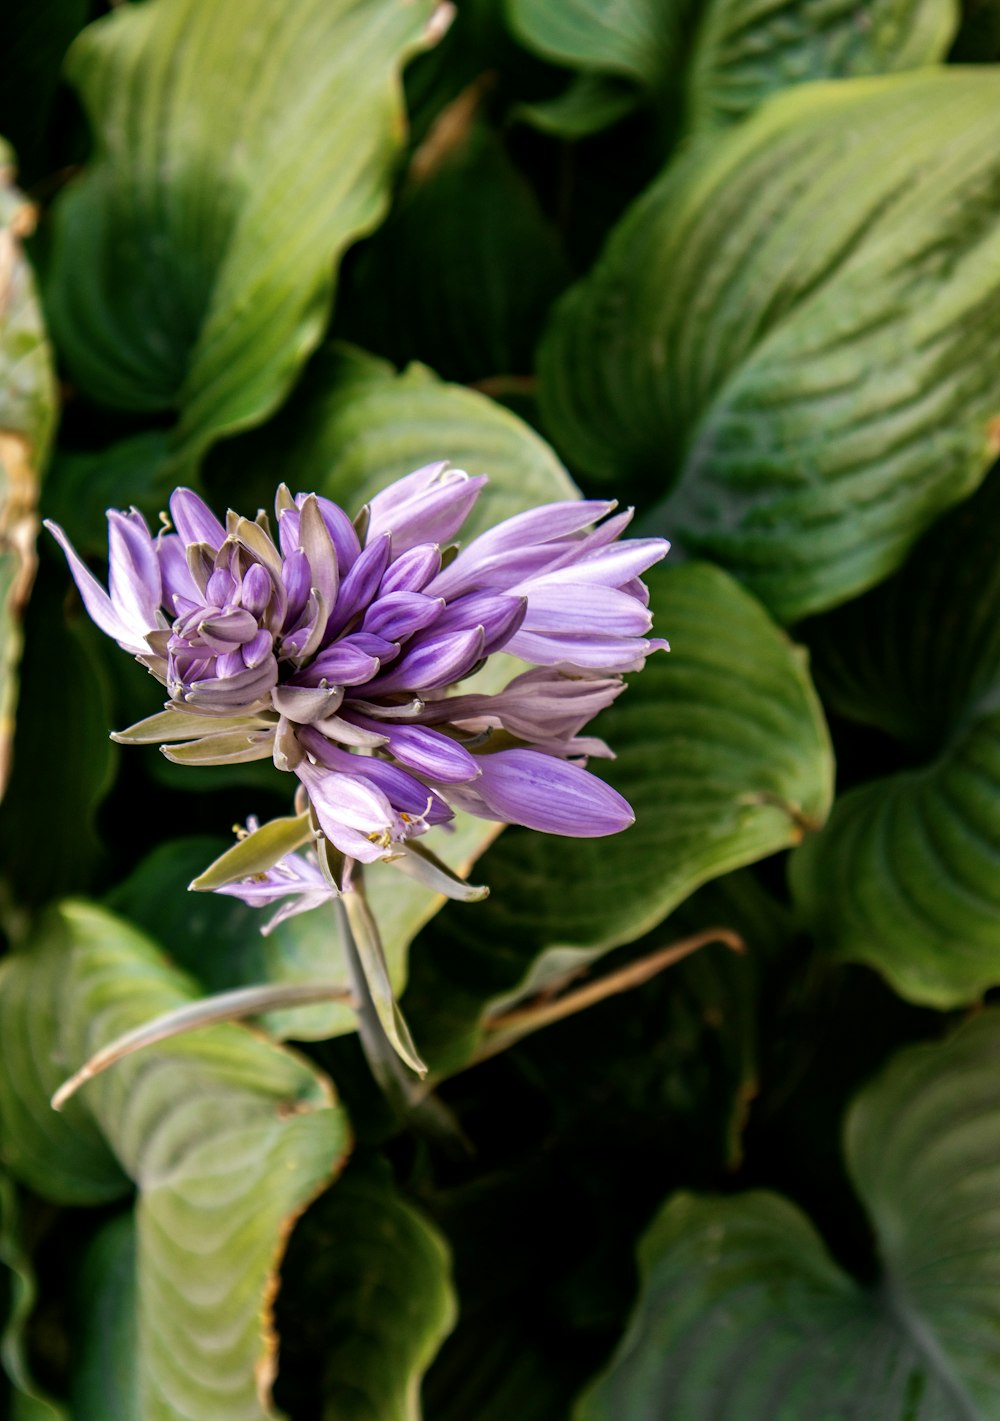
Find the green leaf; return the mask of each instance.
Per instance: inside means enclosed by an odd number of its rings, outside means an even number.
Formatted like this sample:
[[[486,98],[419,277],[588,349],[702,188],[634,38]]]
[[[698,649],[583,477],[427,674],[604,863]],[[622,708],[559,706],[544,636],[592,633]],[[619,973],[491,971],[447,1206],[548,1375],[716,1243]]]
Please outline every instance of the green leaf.
[[[156,532],[159,513],[166,509],[176,481],[170,472],[168,435],[162,430],[149,430],[117,442],[97,452],[56,449],[46,480],[43,499],[44,513],[63,528],[79,553],[106,560],[108,545],[107,509],[136,506]]]
[[[995,850],[1000,833],[1000,573],[994,544],[1000,513],[1000,478],[993,474],[977,495],[936,527],[896,578],[819,624],[813,635],[831,702],[837,710],[908,742],[915,764],[895,774],[857,787],[839,798],[827,829],[792,860],[792,883],[798,905],[822,944],[844,958],[867,962],[882,972],[900,995],[940,1009],[972,1001],[1000,980],[1000,885]]]
[[[571,271],[556,230],[544,215],[530,186],[509,156],[502,138],[476,109],[484,91],[480,83],[460,95],[442,114],[411,162],[407,178],[388,221],[358,253],[337,312],[337,332],[398,362],[417,356],[447,378],[472,380],[504,373],[529,374],[533,367],[533,352],[550,304],[570,282]]]
[[[302,0],[292,16],[281,0],[225,0],[207,7],[195,0],[162,0],[154,5],[126,5],[87,28],[71,48],[66,68],[93,125],[97,147],[90,168],[56,203],[46,297],[55,334],[73,378],[92,399],[127,410],[177,410],[180,419],[171,438],[177,466],[191,466],[219,435],[259,422],[279,403],[321,335],[328,314],[338,260],[349,243],[375,226],[385,211],[392,168],[404,134],[399,78],[401,64],[430,38],[434,0]]]
[[[562,93],[554,98],[516,106],[513,117],[545,133],[568,140],[584,138],[612,126],[634,110],[637,99],[635,91],[614,77],[584,71],[576,77]]]
[[[308,811],[303,814],[270,820],[239,840],[192,881],[189,887],[196,891],[210,891],[265,872],[285,857],[311,842],[313,837]]]
[[[17,670],[22,648],[21,620],[35,577],[38,485],[50,444],[56,412],[56,395],[53,363],[36,296],[33,275],[22,250],[22,240],[34,229],[35,211],[12,185],[13,153],[0,138],[0,796],[9,778],[17,692]]]
[[[289,1318],[288,1341],[282,1345],[289,1375],[288,1404],[298,1389],[303,1395],[295,1414],[321,1414],[324,1421],[421,1421],[420,1381],[453,1322],[455,1311],[447,1246],[439,1233],[393,1186],[388,1170],[379,1162],[351,1170],[307,1215],[291,1246],[286,1267]],[[285,1401],[285,1388],[279,1388],[279,1400]]]
[[[515,35],[532,50],[557,63],[582,70],[621,75],[654,92],[663,82],[676,58],[680,6],[659,4],[656,0],[621,0],[611,9],[599,0],[564,0],[557,5],[544,0],[507,0],[508,16]]]
[[[700,884],[796,843],[825,819],[831,797],[832,759],[825,724],[802,657],[750,596],[721,571],[706,564],[659,567],[648,576],[656,632],[669,637],[672,651],[654,656],[596,727],[618,756],[600,772],[630,801],[637,815],[634,827],[611,839],[578,841],[509,829],[477,868],[477,878],[490,887],[491,897],[476,908],[449,909],[413,959],[413,985],[403,1004],[416,1039],[435,1067],[453,1069],[474,1047],[483,1010],[531,991],[652,929]]]
[[[790,621],[845,600],[889,574],[936,516],[975,489],[996,454],[996,390],[987,353],[1000,333],[1000,227],[994,198],[1000,183],[1000,78],[990,70],[953,70],[801,87],[777,98],[733,133],[671,166],[623,219],[592,274],[560,302],[540,352],[541,400],[548,427],[570,461],[597,476],[667,495],[649,524],[737,573],[780,619]]]
[[[70,1382],[73,1421],[141,1421],[139,1397],[140,1379],[137,1364],[139,1360],[136,1219],[131,1212],[107,1222],[91,1240],[83,1256],[73,1290],[74,1360]]]
[[[253,437],[232,442],[218,450],[212,466],[213,482],[223,484],[242,507],[273,502],[276,467],[293,487],[306,487],[338,501],[353,515],[380,489],[421,465],[444,459],[474,475],[486,473],[490,478],[462,531],[463,542],[510,516],[542,503],[577,497],[579,493],[551,448],[525,422],[481,393],[439,381],[428,368],[414,363],[398,376],[391,364],[353,348],[328,344],[315,355],[302,382],[280,414]]]
[[[30,1373],[25,1354],[23,1331],[35,1304],[36,1286],[34,1271],[21,1237],[16,1190],[10,1178],[0,1169],[0,1362],[13,1390],[10,1415],[12,1421],[66,1421],[65,1413],[40,1390]]]
[[[269,1322],[276,1264],[291,1223],[336,1170],[347,1149],[347,1128],[327,1082],[302,1060],[238,1026],[214,1027],[126,1059],[84,1088],[59,1117],[46,1104],[56,1086],[106,1041],[194,996],[189,981],[168,966],[157,949],[124,923],[92,905],[70,904],[51,914],[29,943],[0,967],[0,1129],[9,1170],[45,1196],[61,1202],[98,1202],[136,1184],[139,1413],[145,1421],[167,1421],[179,1413],[208,1421],[273,1416],[267,1397],[273,1373],[275,1341]]]
[[[950,1041],[905,1050],[857,1099],[846,1121],[846,1151],[853,1180],[869,1214],[879,1246],[883,1277],[877,1289],[860,1286],[835,1264],[807,1219],[785,1199],[762,1191],[720,1201],[675,1195],[657,1218],[641,1246],[642,1294],[626,1337],[610,1368],[574,1412],[578,1421],[659,1421],[668,1411],[672,1421],[811,1421],[821,1416],[854,1421],[996,1421],[1000,1391],[1000,1218],[994,1205],[1000,1172],[1000,1013],[991,1011],[968,1023]]]
[[[698,28],[687,75],[688,129],[719,129],[745,117],[771,94],[797,84],[829,78],[853,78],[916,69],[944,59],[958,26],[959,8],[955,0],[875,0],[861,10],[850,0],[821,0],[817,3],[761,4],[756,0],[710,0]]]
[[[44,555],[25,620],[25,653],[21,669],[22,701],[31,710],[17,722],[12,776],[0,813],[0,862],[10,902],[40,906],[65,893],[90,890],[106,851],[97,816],[100,805],[111,787],[119,753],[107,738],[111,719],[110,690],[102,659],[104,635],[92,625],[72,593],[67,603],[68,576],[51,555]]]

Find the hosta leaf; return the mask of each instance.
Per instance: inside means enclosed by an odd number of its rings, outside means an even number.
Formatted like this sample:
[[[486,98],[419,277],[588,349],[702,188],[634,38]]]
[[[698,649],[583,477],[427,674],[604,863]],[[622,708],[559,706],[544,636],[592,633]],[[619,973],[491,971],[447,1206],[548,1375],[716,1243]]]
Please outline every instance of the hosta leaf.
[[[0,1364],[12,1390],[9,1405],[10,1421],[66,1421],[65,1413],[41,1391],[31,1375],[25,1354],[23,1330],[35,1302],[36,1284],[33,1268],[20,1235],[17,1195],[12,1180],[0,1169]],[[3,1401],[3,1379],[0,1377],[0,1406]]]
[[[841,956],[870,963],[884,973],[898,992],[912,1000],[943,1008],[969,1001],[1000,981],[1000,886],[996,847],[1000,834],[1000,577],[995,542],[1000,510],[1000,478],[993,474],[977,495],[938,526],[894,579],[817,626],[815,641],[832,702],[841,712],[870,723],[912,744],[918,765],[852,790],[839,799],[826,831],[793,860],[792,881],[798,903],[821,941]]]
[[[718,128],[743,118],[773,92],[804,82],[828,78],[859,77],[915,69],[944,59],[958,24],[958,7],[953,0],[875,0],[861,10],[850,0],[709,0],[698,28],[686,80],[689,129]]]
[[[656,0],[623,0],[611,9],[599,0],[565,0],[556,6],[544,0],[507,0],[508,16],[514,33],[524,44],[551,61],[578,69],[618,74],[652,91],[662,84],[676,53],[679,6],[658,4]]]
[[[17,670],[22,645],[21,618],[35,578],[38,480],[49,449],[56,408],[56,395],[52,359],[37,301],[32,273],[22,250],[22,240],[34,229],[35,211],[12,185],[13,153],[0,138],[0,795],[8,782],[17,692]]]
[[[295,1319],[282,1353],[305,1403],[297,1415],[322,1410],[323,1421],[421,1421],[420,1380],[453,1322],[455,1310],[447,1246],[435,1227],[397,1193],[384,1167],[353,1170],[309,1212],[290,1250],[287,1265],[290,1322]]]
[[[191,463],[222,433],[257,423],[279,402],[321,334],[328,314],[338,257],[352,240],[375,225],[386,207],[392,166],[403,135],[399,67],[427,38],[435,0],[303,0],[292,11],[279,0],[226,0],[206,7],[195,0],[162,0],[155,5],[126,5],[87,28],[71,48],[66,67],[90,117],[97,145],[93,163],[56,206],[47,296],[54,331],[73,378],[93,399],[128,410],[178,410],[173,446],[179,463]]]
[[[91,624],[79,604],[66,604],[66,572],[46,555],[25,618],[25,653],[21,669],[22,697],[30,712],[19,719],[15,741],[13,773],[0,813],[0,875],[6,883],[10,902],[41,905],[64,893],[88,891],[106,850],[97,822],[98,809],[110,787],[119,753],[107,737],[111,721],[110,690],[101,657],[102,634]],[[58,667],[58,689],[54,690],[53,668]]]
[[[505,372],[531,372],[534,348],[550,304],[570,280],[570,268],[555,230],[545,217],[530,187],[507,153],[501,137],[477,110],[480,89],[474,85],[445,110],[415,155],[391,217],[359,253],[337,314],[338,332],[399,362],[417,355],[445,377],[470,380]]]
[[[33,938],[0,968],[0,1135],[9,1169],[45,1196],[63,1202],[96,1202],[134,1184],[138,1190],[136,1260],[139,1415],[146,1421],[188,1416],[194,1421],[225,1421],[274,1415],[267,1400],[276,1347],[269,1319],[276,1264],[291,1223],[337,1168],[347,1148],[347,1130],[327,1082],[302,1061],[241,1027],[214,1027],[128,1058],[85,1087],[59,1118],[48,1108],[48,1097],[61,1080],[108,1040],[193,996],[189,981],[167,965],[156,947],[120,920],[95,907],[72,903],[51,914]]]
[[[155,532],[160,511],[165,511],[176,481],[171,474],[168,434],[158,428],[124,439],[98,452],[56,449],[46,481],[43,502],[44,514],[62,527],[79,553],[95,558],[98,564],[107,557],[108,541],[107,509],[138,507]]]
[[[553,106],[551,127],[567,136],[601,127],[621,116],[626,90],[620,88],[616,107],[612,89],[597,87],[612,77],[633,81],[633,105],[642,90],[647,100],[663,107],[680,90],[687,132],[717,129],[743,118],[772,93],[804,82],[896,72],[920,67],[944,58],[959,21],[955,0],[875,0],[860,12],[852,0],[712,0],[698,6],[665,4],[660,0],[628,0],[612,9],[589,0],[552,5],[543,0],[507,0],[512,27],[525,44],[546,57],[581,71],[579,80]],[[544,128],[548,105],[540,105],[538,126]],[[591,124],[583,126],[588,100]]]
[[[646,483],[669,496],[651,520],[690,550],[710,555],[740,576],[783,621],[844,601],[891,572],[938,513],[976,488],[996,452],[996,388],[987,351],[1000,331],[1000,218],[1000,78],[990,71],[954,70],[802,87],[776,99],[707,152],[694,152],[667,171],[625,216],[591,276],[560,302],[539,355],[543,412],[562,452],[600,478]]]
[[[313,489],[341,503],[353,516],[374,493],[404,474],[443,458],[475,475],[486,473],[490,478],[461,533],[463,543],[497,522],[538,504],[577,497],[579,493],[551,448],[522,420],[481,393],[439,381],[428,368],[414,363],[398,376],[390,364],[349,346],[327,345],[314,357],[304,378],[282,412],[252,438],[234,441],[218,451],[212,470],[241,506],[273,500],[276,467],[295,488]]]
[[[507,831],[477,868],[477,879],[492,889],[487,902],[458,912],[449,909],[413,963],[414,982],[405,1008],[417,1041],[429,1051],[444,1050],[434,1065],[454,1064],[471,1043],[451,1036],[456,1014],[474,1038],[483,1007],[516,991],[538,990],[549,977],[586,964],[605,951],[649,931],[701,883],[793,844],[825,818],[831,795],[832,762],[825,724],[802,658],[752,598],[721,571],[706,564],[656,568],[648,577],[655,629],[670,639],[672,652],[656,655],[596,726],[618,757],[599,771],[632,803],[637,823],[622,835],[600,840],[570,840],[521,831]],[[442,1009],[449,1018],[449,1039],[434,1041]]]
[[[133,1213],[127,1213],[112,1220],[98,1231],[84,1253],[74,1289],[74,1362],[70,1380],[72,1421],[141,1421],[138,1332],[136,1223]]]
[[[814,1421],[818,1417],[856,1421],[994,1421],[1000,1414],[1000,1220],[994,1203],[1000,1174],[1000,1013],[992,1011],[967,1024],[948,1042],[908,1049],[858,1097],[847,1119],[846,1148],[850,1170],[875,1232],[884,1273],[878,1290],[859,1286],[834,1263],[807,1219],[785,1199],[762,1191],[719,1201],[678,1194],[667,1204],[645,1237],[641,1250],[642,1296],[616,1360],[574,1414],[581,1421],[746,1421]]]

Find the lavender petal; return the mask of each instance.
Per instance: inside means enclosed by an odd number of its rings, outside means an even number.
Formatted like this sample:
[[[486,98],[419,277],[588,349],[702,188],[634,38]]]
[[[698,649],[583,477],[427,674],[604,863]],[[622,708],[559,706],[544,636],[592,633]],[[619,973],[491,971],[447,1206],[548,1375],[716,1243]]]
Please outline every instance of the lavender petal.
[[[467,630],[441,636],[432,636],[409,647],[404,655],[371,683],[370,690],[381,695],[397,691],[426,691],[451,684],[469,673],[474,665],[482,658],[485,639],[484,628],[479,626]]]
[[[426,466],[399,480],[373,497],[369,504],[368,541],[383,534],[391,534],[393,554],[397,557],[418,544],[433,543],[440,545],[449,541],[462,526],[487,480],[483,477],[472,478],[462,470],[449,468],[446,461]]]
[[[138,655],[146,653],[145,632],[152,628],[148,625],[143,628],[129,626],[105,589],[90,571],[72,546],[61,527],[50,520],[45,520],[44,525],[60,544],[69,564],[71,573],[87,612],[98,627],[118,642],[122,648]]]
[[[473,788],[487,811],[486,816],[545,832],[571,837],[599,837],[623,831],[634,822],[634,815],[626,800],[610,786],[579,766],[533,750],[513,749],[480,757],[482,773]]]
[[[226,539],[226,530],[202,499],[189,488],[178,488],[171,496],[169,503],[171,519],[175,528],[185,543],[205,542],[217,552]]]

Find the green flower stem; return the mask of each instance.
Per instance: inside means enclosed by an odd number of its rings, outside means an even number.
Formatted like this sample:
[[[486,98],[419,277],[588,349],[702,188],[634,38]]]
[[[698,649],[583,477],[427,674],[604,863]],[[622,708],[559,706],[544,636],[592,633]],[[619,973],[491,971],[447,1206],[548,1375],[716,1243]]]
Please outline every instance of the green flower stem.
[[[426,1087],[404,1061],[411,1059],[419,1062],[406,1025],[392,995],[378,930],[365,896],[360,865],[352,865],[352,887],[334,901],[342,939],[361,1046],[375,1080],[400,1123],[413,1128],[439,1143],[451,1154],[468,1154],[471,1148],[452,1112]],[[387,987],[388,996],[375,997],[373,982],[377,988]],[[406,1049],[406,1057],[401,1056],[400,1044]]]

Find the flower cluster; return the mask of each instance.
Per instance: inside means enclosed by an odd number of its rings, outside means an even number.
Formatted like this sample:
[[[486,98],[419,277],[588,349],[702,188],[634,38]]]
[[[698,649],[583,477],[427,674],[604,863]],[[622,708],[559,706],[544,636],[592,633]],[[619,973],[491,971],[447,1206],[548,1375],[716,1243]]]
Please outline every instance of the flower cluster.
[[[86,608],[95,622],[167,687],[166,710],[117,737],[126,741],[163,740],[164,754],[183,763],[208,765],[265,758],[298,777],[323,835],[348,859],[368,863],[453,817],[453,809],[571,837],[616,833],[633,821],[630,808],[618,793],[584,768],[588,756],[610,754],[605,744],[580,732],[623,688],[622,676],[665,642],[648,638],[651,621],[641,574],[668,551],[661,539],[620,540],[631,516],[602,501],[560,502],[512,517],[457,550],[452,544],[485,482],[440,463],[420,469],[377,494],[354,521],[328,498],[278,489],[274,529],[263,512],[254,521],[230,512],[224,526],[194,492],[179,488],[169,501],[173,530],[153,536],[139,512],[109,512],[109,589],[94,578],[57,525],[48,525],[64,549]],[[496,694],[452,690],[501,649],[532,665]]]

